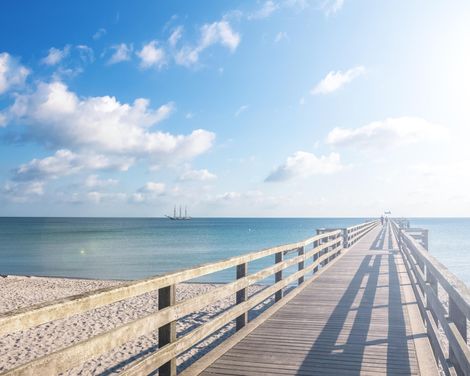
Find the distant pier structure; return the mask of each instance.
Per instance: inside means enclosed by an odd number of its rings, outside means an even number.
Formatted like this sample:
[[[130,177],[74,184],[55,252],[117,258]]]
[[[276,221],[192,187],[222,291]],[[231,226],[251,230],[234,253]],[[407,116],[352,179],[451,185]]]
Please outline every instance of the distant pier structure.
[[[428,252],[427,230],[412,228],[408,220],[390,218],[382,226],[380,220],[373,220],[347,228],[333,229],[320,229],[308,239],[233,257],[229,259],[89,293],[0,315],[0,337],[105,306],[121,300],[158,290],[158,311],[120,325],[90,338],[77,341],[67,347],[32,360],[16,368],[3,371],[2,375],[56,375],[119,347],[146,334],[158,331],[158,343],[146,352],[130,358],[127,363],[115,366],[112,371],[125,375],[146,375],[158,371],[159,376],[187,375],[223,376],[288,375],[470,375],[470,349],[468,343],[467,323],[470,317],[470,289]],[[176,302],[175,293],[178,284],[228,269],[233,270],[234,281],[216,287],[201,295]],[[233,306],[201,321],[201,324],[177,334],[177,322],[209,305],[232,295]],[[179,356],[213,335],[217,338],[216,346],[186,368],[178,364]],[[234,332],[229,337],[217,336],[219,329],[229,326]],[[255,293],[248,290],[249,286],[263,282],[264,288]],[[267,259],[262,269],[252,266],[255,261]]]

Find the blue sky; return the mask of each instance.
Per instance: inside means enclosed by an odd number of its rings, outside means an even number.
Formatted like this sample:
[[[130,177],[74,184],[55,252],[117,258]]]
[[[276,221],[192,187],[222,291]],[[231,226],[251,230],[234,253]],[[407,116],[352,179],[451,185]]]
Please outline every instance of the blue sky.
[[[470,90],[470,4],[466,1],[445,2],[439,1],[270,0],[229,2],[150,1],[2,2],[0,18],[0,215],[73,216],[160,216],[171,212],[175,204],[187,205],[193,216],[374,216],[389,208],[398,216],[469,216],[470,160],[469,150]]]

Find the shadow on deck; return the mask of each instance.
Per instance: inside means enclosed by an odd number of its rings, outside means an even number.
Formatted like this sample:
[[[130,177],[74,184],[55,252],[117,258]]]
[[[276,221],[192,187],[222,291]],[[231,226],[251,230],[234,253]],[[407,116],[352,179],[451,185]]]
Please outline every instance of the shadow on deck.
[[[207,368],[202,375],[306,375],[326,374],[343,375],[374,374],[401,375],[419,374],[412,333],[402,287],[410,282],[405,277],[401,278],[401,255],[394,248],[396,242],[388,226],[379,227],[362,239],[340,260],[285,306]]]

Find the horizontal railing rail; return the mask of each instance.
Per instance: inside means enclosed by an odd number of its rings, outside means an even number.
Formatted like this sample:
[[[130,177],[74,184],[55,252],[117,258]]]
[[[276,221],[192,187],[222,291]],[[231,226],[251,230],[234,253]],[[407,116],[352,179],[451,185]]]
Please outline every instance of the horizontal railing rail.
[[[427,251],[426,247],[420,242],[421,237],[415,238],[416,229],[410,229],[412,233],[408,233],[408,229],[402,229],[396,222],[392,221],[392,227],[397,237],[400,249],[403,254],[408,273],[412,282],[418,305],[436,360],[441,366],[446,375],[470,375],[470,348],[468,344],[467,327],[467,322],[470,318],[470,289]]]
[[[230,258],[219,262],[204,264],[197,267],[137,281],[128,282],[116,287],[105,288],[61,299],[55,301],[24,308],[5,313],[0,315],[0,336],[19,330],[24,330],[51,321],[82,313],[123,300],[148,293],[169,285],[176,284],[217,272],[237,265],[254,261],[281,252],[286,252],[299,249],[318,240],[315,236],[300,242],[269,248],[256,252]]]
[[[379,220],[372,220],[374,221],[369,221],[356,225],[346,228],[327,228],[317,229],[317,234],[323,233],[336,230],[341,230],[343,238],[343,248],[349,248],[366,233],[371,229],[376,226],[379,222]]]
[[[344,247],[351,247],[355,243],[366,233],[371,229],[377,225],[379,221],[378,220],[366,222],[361,224],[346,228],[343,235],[345,242]]]
[[[65,318],[158,289],[158,311],[95,336],[33,360],[1,374],[5,375],[56,374],[64,372],[89,360],[105,353],[129,341],[158,330],[158,350],[133,362],[122,374],[129,375],[139,375],[152,372],[158,369],[160,375],[176,375],[176,360],[178,356],[221,328],[234,321],[237,332],[248,324],[248,311],[271,298],[275,304],[283,298],[284,291],[287,287],[304,283],[305,279],[332,261],[342,253],[344,243],[342,230],[334,230],[314,236],[303,241],[270,248],[260,251],[189,269],[76,296],[0,315],[0,335],[30,328],[51,321]],[[176,303],[176,284],[233,267],[236,271],[236,280],[222,285],[202,295]],[[222,299],[234,295],[236,296],[235,305],[181,337],[176,338],[176,321]],[[248,275],[248,263],[274,255],[274,264]],[[274,275],[274,282],[252,295],[248,297],[248,287]],[[357,232],[363,235],[377,224],[376,220],[355,227]],[[285,277],[283,273],[296,266],[298,270]],[[285,258],[290,252],[296,252],[293,258]]]

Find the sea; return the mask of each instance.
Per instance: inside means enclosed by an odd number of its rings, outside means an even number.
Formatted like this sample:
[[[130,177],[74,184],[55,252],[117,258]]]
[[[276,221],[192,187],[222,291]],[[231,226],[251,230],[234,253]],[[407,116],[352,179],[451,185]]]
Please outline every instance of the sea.
[[[368,218],[196,218],[186,221],[172,221],[165,218],[76,218],[0,217],[0,275],[19,275],[128,280],[145,278],[220,260],[269,247],[301,240],[313,236],[318,228],[342,228],[363,222]],[[410,218],[411,226],[429,229],[429,251],[453,273],[470,286],[470,218]],[[233,271],[226,270],[203,278],[207,282],[226,282],[233,279]],[[254,268],[258,269],[273,261],[263,260]]]

